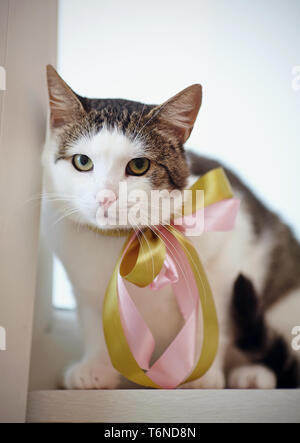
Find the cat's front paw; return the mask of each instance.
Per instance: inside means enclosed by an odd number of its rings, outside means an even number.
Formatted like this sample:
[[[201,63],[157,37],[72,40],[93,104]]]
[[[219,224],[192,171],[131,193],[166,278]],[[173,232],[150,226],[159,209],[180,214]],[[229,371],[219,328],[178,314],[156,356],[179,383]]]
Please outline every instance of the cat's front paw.
[[[242,366],[235,368],[230,372],[228,380],[228,384],[229,388],[236,389],[272,389],[276,388],[276,377],[273,371],[262,365],[256,364],[258,365],[250,365]]]
[[[225,388],[225,377],[224,373],[222,369],[216,368],[211,368],[204,376],[191,382],[186,383],[183,385],[179,387],[182,389],[221,389]]]
[[[98,356],[97,358],[85,359],[73,365],[67,369],[64,375],[64,387],[67,389],[114,389],[118,386],[120,379],[120,374],[110,365],[105,365]]]

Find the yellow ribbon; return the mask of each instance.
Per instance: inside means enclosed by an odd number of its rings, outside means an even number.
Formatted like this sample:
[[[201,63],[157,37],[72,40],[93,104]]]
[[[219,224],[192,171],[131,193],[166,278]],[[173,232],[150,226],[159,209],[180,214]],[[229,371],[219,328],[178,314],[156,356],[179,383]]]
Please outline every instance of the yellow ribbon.
[[[122,259],[122,256],[132,234],[130,233],[117,262],[106,291],[103,308],[103,322],[104,334],[111,361],[116,370],[133,382],[148,387],[161,388],[152,381],[138,365],[131,352],[124,333],[119,312],[117,282],[119,273],[126,280],[140,287],[145,287],[149,285],[162,269],[166,254],[165,244],[159,233],[155,234],[149,227],[143,231],[144,236],[137,238],[131,243]],[[216,311],[209,283],[197,252],[187,237],[170,225],[168,229],[176,239],[185,251],[197,285],[202,310],[203,326],[203,342],[200,356],[192,372],[184,382],[192,381],[199,378],[206,373],[213,362],[218,348],[218,324]],[[218,168],[209,172],[199,179],[195,183],[190,189],[193,191],[204,190],[204,205],[207,206],[233,196],[230,184],[222,168]]]

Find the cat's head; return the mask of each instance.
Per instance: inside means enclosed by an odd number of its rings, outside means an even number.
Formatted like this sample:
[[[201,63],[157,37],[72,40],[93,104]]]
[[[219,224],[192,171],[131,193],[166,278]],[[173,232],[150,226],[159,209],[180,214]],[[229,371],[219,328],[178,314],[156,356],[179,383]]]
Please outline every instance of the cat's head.
[[[186,186],[189,173],[183,146],[191,132],[201,104],[202,94],[201,85],[195,84],[185,89],[161,105],[150,105],[122,99],[90,99],[79,96],[62,80],[52,66],[48,66],[47,71],[50,106],[50,132],[43,156],[43,161],[48,197],[56,202],[63,214],[80,223],[108,229],[123,228],[127,229],[134,225],[145,225],[150,224],[149,206],[151,206],[151,190],[181,190]],[[148,196],[147,209],[140,194]],[[126,202],[119,192],[126,192],[128,197]],[[133,220],[132,214],[137,214]]]

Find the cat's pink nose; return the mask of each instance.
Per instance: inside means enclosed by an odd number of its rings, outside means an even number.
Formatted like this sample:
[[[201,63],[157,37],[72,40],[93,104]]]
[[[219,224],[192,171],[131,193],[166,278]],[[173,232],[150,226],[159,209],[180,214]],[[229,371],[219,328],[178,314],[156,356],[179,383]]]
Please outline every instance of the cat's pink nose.
[[[97,197],[96,197],[99,202],[100,206],[105,210],[107,210],[112,203],[116,201],[116,195],[114,194],[109,195],[109,196],[101,194],[101,192],[97,194]]]

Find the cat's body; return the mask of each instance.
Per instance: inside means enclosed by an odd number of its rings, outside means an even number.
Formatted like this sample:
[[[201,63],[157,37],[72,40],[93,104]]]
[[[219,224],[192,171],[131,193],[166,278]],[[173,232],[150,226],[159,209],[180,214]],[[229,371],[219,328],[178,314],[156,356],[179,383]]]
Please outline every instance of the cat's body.
[[[128,177],[129,188],[139,182],[142,189],[158,188],[181,189],[196,178],[217,165],[212,161],[188,153],[188,161],[181,146],[190,133],[195,116],[190,117],[193,121],[187,125],[188,115],[184,115],[181,128],[185,133],[179,131],[179,122],[171,137],[165,124],[161,124],[160,134],[153,135],[153,128],[140,139],[136,136],[151,119],[155,120],[154,107],[124,101],[122,113],[111,99],[109,103],[80,99],[86,113],[97,111],[87,132],[81,129],[88,123],[79,123],[83,109],[76,109],[76,102],[71,103],[72,115],[80,114],[75,124],[72,128],[70,117],[58,108],[62,106],[54,95],[63,94],[66,85],[59,86],[59,81],[50,70],[50,97],[52,101],[52,119],[53,133],[46,144],[43,159],[45,173],[45,192],[51,197],[44,202],[44,231],[54,251],[64,264],[73,287],[85,342],[85,354],[82,361],[69,368],[65,375],[65,387],[70,388],[117,388],[120,377],[110,363],[102,331],[102,302],[109,279],[124,242],[124,237],[104,235],[89,229],[88,225],[96,225],[95,213],[97,206],[95,196],[99,188],[106,186],[115,191],[122,169],[131,158],[141,157],[149,154],[144,144],[149,143],[149,137],[155,138],[150,155],[151,161],[157,165],[142,177]],[[228,385],[232,387],[244,387],[273,388],[277,384],[275,371],[260,363],[263,359],[257,358],[259,349],[245,348],[245,366],[230,371],[227,384],[225,377],[225,360],[238,343],[232,316],[232,298],[234,285],[241,273],[253,283],[264,314],[272,309],[275,303],[293,292],[296,306],[300,307],[300,277],[296,271],[300,264],[300,247],[287,229],[274,215],[264,208],[238,179],[229,172],[235,194],[242,202],[234,231],[225,233],[207,233],[190,238],[202,260],[213,290],[220,327],[220,346],[214,363],[205,376],[184,387],[222,388]],[[155,294],[148,289],[132,291],[132,297],[153,333],[158,347],[158,354],[171,340],[182,325],[182,320],[170,289],[165,288]],[[94,163],[93,174],[81,174],[73,168],[67,158],[79,154],[91,157]],[[63,215],[61,198],[71,205],[70,216],[55,222]],[[292,249],[289,260],[284,260],[289,243]],[[171,140],[175,133],[181,139],[178,145]],[[143,111],[150,115],[145,123],[141,121]],[[159,144],[166,144],[165,152],[158,153]],[[283,275],[275,274],[282,261]],[[201,102],[196,98],[195,108],[197,113]],[[77,198],[76,207],[71,215],[72,204]],[[290,357],[285,356],[284,366],[288,365]],[[86,196],[83,202],[75,193]],[[134,130],[134,137],[128,137],[128,132]],[[272,339],[263,336],[264,344]],[[185,106],[187,101],[185,96],[181,105]],[[102,124],[106,123],[100,130],[96,125]],[[167,108],[172,101],[162,106]],[[131,116],[136,113],[135,121]]]

